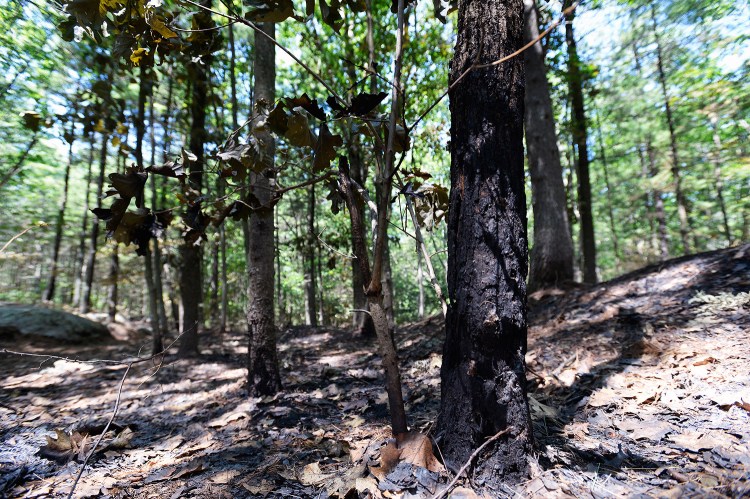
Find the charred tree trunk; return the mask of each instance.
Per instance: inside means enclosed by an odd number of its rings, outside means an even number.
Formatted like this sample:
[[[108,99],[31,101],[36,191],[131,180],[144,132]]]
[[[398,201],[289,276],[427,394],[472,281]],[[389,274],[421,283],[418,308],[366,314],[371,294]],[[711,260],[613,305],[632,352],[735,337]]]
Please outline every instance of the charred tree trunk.
[[[199,246],[187,241],[180,247],[180,270],[179,275],[181,299],[183,308],[181,338],[178,355],[182,357],[198,355],[199,331],[202,320],[201,313],[203,280],[201,250]],[[206,138],[206,117],[210,79],[210,70],[212,59],[210,46],[213,42],[210,36],[202,48],[201,61],[189,63],[188,70],[192,84],[190,143],[190,149],[197,159],[191,164],[188,178],[191,188],[198,192],[202,190],[203,176],[202,172],[205,168],[204,149]],[[198,28],[206,30],[214,27],[210,14],[200,10],[194,17]],[[201,5],[211,8],[212,0],[202,0]]]
[[[441,409],[437,429],[440,448],[449,468],[458,469],[486,439],[506,430],[477,460],[474,468],[490,495],[500,494],[500,481],[518,482],[528,477],[528,462],[533,438],[526,395],[525,360],[527,325],[526,301],[527,245],[523,135],[524,105],[524,63],[518,56],[501,65],[474,68],[450,93],[451,127],[451,182],[448,241],[449,269],[447,279],[450,300],[443,353]],[[485,64],[520,48],[523,43],[523,0],[460,0],[458,6],[458,36],[450,73],[452,83],[474,64]]]
[[[532,185],[532,204],[534,216],[534,235],[529,282],[530,290],[554,286],[574,279],[573,262],[574,254],[566,207],[565,189],[552,105],[544,60],[543,46],[539,42],[524,52],[526,69],[525,120],[526,143],[528,150],[529,169]],[[539,37],[537,13],[534,0],[524,0],[525,26],[525,41],[529,42]]]
[[[592,199],[590,181],[588,148],[587,144],[588,132],[583,93],[583,83],[573,26],[575,11],[566,14],[566,40],[568,56],[568,79],[572,110],[572,130],[576,153],[576,169],[578,180],[578,204],[581,232],[581,245],[583,261],[583,280],[587,283],[597,283],[596,245],[592,207]],[[565,0],[562,7],[567,8],[572,4],[572,0]]]
[[[272,190],[275,184],[274,173],[274,158],[275,148],[273,136],[268,132],[262,139],[264,146],[263,155],[267,162],[263,171],[259,174],[252,173],[250,190],[262,205],[249,216],[249,246],[247,255],[248,269],[248,300],[247,315],[249,339],[248,354],[248,390],[251,394],[264,395],[274,394],[282,388],[278,365],[276,343],[276,330],[274,314],[274,258],[275,254],[274,241],[274,209],[272,203]],[[255,33],[255,69],[254,94],[257,99],[263,99],[269,103],[274,103],[276,78],[275,57],[275,44],[262,34]],[[275,37],[275,25],[271,23],[264,23],[261,29],[271,37]]]

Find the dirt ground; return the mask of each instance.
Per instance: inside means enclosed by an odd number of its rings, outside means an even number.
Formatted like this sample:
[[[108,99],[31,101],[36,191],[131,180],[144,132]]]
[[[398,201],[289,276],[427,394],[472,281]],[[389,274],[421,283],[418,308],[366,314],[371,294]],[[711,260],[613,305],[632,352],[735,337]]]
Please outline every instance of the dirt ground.
[[[125,365],[0,354],[0,497],[64,497],[69,492],[84,459],[109,420],[119,396],[119,412],[85,468],[74,497],[270,497],[428,497],[441,491],[451,478],[416,434],[413,443],[421,457],[394,454],[390,444],[386,399],[375,346],[343,329],[294,327],[281,332],[279,344],[285,390],[274,398],[249,398],[244,387],[244,335],[203,338],[205,355],[201,359],[134,364],[124,379]],[[530,481],[504,490],[478,491],[492,497],[750,497],[750,245],[665,262],[594,287],[541,292],[531,296],[528,365],[530,399],[536,442]],[[438,411],[443,319],[433,318],[397,330],[410,426],[429,435]],[[26,339],[0,343],[1,349],[81,359],[124,359],[148,348],[148,337],[141,336],[126,342],[113,340],[98,344],[71,345]],[[452,497],[476,497],[470,477],[460,479]]]

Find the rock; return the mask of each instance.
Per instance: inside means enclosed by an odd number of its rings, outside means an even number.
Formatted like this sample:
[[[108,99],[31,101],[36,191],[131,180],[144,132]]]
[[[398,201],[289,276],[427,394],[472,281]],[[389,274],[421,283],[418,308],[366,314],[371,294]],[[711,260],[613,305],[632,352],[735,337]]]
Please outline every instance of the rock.
[[[110,338],[107,328],[102,324],[59,310],[38,306],[14,304],[0,304],[0,338],[11,340],[18,336],[38,336],[63,341],[78,342],[102,340]]]

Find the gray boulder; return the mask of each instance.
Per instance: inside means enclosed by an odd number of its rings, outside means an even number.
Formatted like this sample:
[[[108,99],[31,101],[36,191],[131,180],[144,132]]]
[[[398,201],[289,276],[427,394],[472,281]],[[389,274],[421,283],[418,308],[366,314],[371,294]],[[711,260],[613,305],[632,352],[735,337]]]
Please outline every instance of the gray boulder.
[[[111,337],[106,326],[64,311],[39,306],[15,304],[0,304],[0,339],[10,339],[16,335],[29,336],[38,336],[68,342],[78,342],[104,340]]]

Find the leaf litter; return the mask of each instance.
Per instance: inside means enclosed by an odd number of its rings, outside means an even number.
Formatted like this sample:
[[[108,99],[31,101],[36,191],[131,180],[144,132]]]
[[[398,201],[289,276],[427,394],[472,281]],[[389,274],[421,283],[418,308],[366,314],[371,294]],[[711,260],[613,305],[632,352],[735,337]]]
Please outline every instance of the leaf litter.
[[[451,497],[740,497],[750,494],[750,368],[750,245],[669,261],[596,286],[544,291],[531,295],[528,366],[530,404],[537,446],[530,481],[499,491],[474,490],[470,469]],[[443,319],[432,317],[397,330],[411,432],[397,440],[391,438],[382,377],[373,345],[342,328],[291,327],[281,332],[279,344],[285,390],[274,397],[250,398],[245,390],[243,335],[207,336],[202,358],[155,365],[135,365],[124,385],[120,412],[76,487],[76,497],[342,497],[395,498],[428,497],[441,492],[452,477],[441,465],[439,448],[429,437],[438,412]],[[85,455],[110,416],[122,367],[61,361],[40,363],[34,358],[5,356],[0,371],[0,497],[62,497],[68,493]],[[0,347],[79,358],[124,358],[149,340],[134,333],[129,341],[79,345],[17,339]]]

